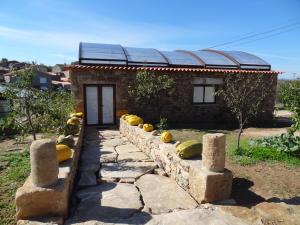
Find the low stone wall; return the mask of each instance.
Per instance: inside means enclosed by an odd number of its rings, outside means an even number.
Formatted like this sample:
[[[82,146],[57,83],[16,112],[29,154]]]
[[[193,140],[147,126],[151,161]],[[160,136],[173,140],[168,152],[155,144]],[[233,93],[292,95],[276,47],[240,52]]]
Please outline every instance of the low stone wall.
[[[32,174],[37,172],[32,170],[30,176],[26,180],[23,186],[17,190],[15,199],[16,207],[16,220],[27,220],[42,218],[44,219],[48,217],[57,217],[66,218],[68,214],[70,197],[72,193],[74,181],[77,173],[77,168],[81,150],[84,133],[84,127],[82,124],[79,134],[75,139],[75,144],[73,148],[73,154],[72,158],[63,162],[58,165],[58,176],[53,184],[45,185],[37,185],[37,176]],[[43,161],[38,166],[42,167]],[[53,143],[53,141],[49,140],[49,144]],[[43,162],[48,160],[44,157]]]
[[[231,194],[232,180],[232,172],[224,168],[222,169],[218,168],[218,172],[214,172],[202,165],[202,158],[186,160],[179,158],[175,152],[176,150],[175,143],[164,143],[161,141],[159,136],[155,136],[150,132],[146,132],[142,129],[136,126],[129,126],[124,119],[120,119],[120,131],[122,135],[153,159],[158,165],[161,168],[173,179],[177,182],[179,186],[190,193],[192,197],[200,203],[212,202],[228,198]],[[215,157],[218,152],[211,152],[215,150],[218,151],[219,149],[217,144],[215,149],[210,146],[206,147],[207,151],[202,152],[206,152],[206,158],[210,158],[211,162],[203,164],[213,166],[217,164],[219,165],[223,164],[218,161],[224,157],[225,151],[221,149],[220,154],[221,157]],[[214,157],[207,157],[209,155]]]

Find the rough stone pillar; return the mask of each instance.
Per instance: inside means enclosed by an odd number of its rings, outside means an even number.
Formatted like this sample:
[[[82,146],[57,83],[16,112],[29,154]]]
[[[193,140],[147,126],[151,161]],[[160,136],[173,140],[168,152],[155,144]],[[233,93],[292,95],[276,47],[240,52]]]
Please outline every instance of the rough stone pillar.
[[[203,136],[203,141],[202,162],[202,167],[210,171],[216,172],[220,172],[224,171],[225,163],[225,148],[226,142],[225,135],[221,133],[216,133],[214,134],[207,134]]]
[[[30,153],[31,173],[30,175],[32,184],[38,187],[47,187],[57,182],[58,178],[59,169],[58,167],[58,163],[56,155],[56,149],[55,142],[50,139],[44,139],[42,140],[38,140],[33,142],[30,147]]]

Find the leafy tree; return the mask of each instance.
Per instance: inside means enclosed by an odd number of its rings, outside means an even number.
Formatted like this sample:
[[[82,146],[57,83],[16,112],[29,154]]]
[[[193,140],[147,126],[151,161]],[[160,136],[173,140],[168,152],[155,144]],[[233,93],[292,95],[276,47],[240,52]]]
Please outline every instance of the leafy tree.
[[[280,95],[283,101],[283,102],[288,109],[293,112],[293,121],[294,123],[289,131],[293,134],[296,130],[300,130],[300,79],[289,82],[280,89]]]
[[[224,80],[224,84],[223,88],[218,91],[217,94],[223,97],[228,107],[236,118],[238,122],[239,126],[239,130],[237,144],[237,149],[241,148],[240,147],[240,140],[243,129],[246,123],[251,119],[255,117],[260,111],[261,113],[263,103],[266,97],[274,91],[271,87],[275,79],[268,80],[264,79],[266,75],[261,74],[257,75],[247,75],[237,74],[235,75],[230,75],[226,76]]]
[[[27,132],[31,132],[34,140],[36,140],[36,133],[38,125],[34,120],[34,118],[37,118],[42,110],[41,100],[39,97],[39,90],[32,87],[32,81],[34,76],[34,72],[29,69],[25,70],[21,70],[16,72],[16,82],[8,85],[3,94],[3,96],[7,99],[10,112],[7,117],[6,120],[11,126],[19,131],[23,134]]]
[[[10,111],[6,118],[1,120],[0,125],[3,129],[9,127],[14,129],[23,135],[27,133],[31,133],[35,141],[36,139],[36,132],[41,131],[57,131],[61,134],[65,127],[65,123],[69,114],[73,109],[73,101],[70,93],[65,91],[40,90],[32,86],[32,81],[35,75],[34,71],[30,69],[16,71],[17,80],[13,83],[8,85],[4,92],[4,97],[7,99]]]
[[[151,108],[153,114],[159,114],[163,112],[162,107],[163,109],[163,105],[160,101],[162,96],[167,95],[168,92],[172,92],[175,83],[174,79],[166,75],[158,75],[152,72],[146,71],[140,71],[136,74],[136,78],[133,84],[129,86],[128,92],[130,97],[131,97],[138,103],[140,107],[144,107]]]

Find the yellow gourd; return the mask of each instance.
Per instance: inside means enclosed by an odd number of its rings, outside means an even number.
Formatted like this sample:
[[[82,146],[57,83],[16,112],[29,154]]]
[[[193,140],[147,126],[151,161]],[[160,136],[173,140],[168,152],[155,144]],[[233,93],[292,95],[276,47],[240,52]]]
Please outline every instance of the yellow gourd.
[[[126,119],[127,123],[132,126],[137,126],[139,124],[143,123],[143,119],[135,115],[129,115],[131,116],[127,116]]]
[[[74,117],[83,118],[84,115],[83,112],[79,112],[75,113],[72,113],[70,114],[70,118]]]
[[[128,116],[128,110],[122,109],[124,110],[119,110],[116,112],[116,116],[119,118],[123,117],[122,116],[127,114]]]
[[[149,132],[153,131],[154,128],[152,124],[144,124],[143,126],[143,130],[147,132]]]
[[[201,156],[202,152],[202,145],[201,141],[197,140],[189,140],[184,142],[183,142],[179,144],[176,148],[176,152],[179,157],[185,159],[187,159],[192,158],[197,156]]]
[[[173,139],[172,134],[170,132],[166,131],[164,131],[161,136],[161,140],[165,143],[168,143],[172,141]]]
[[[72,154],[72,151],[67,145],[59,144],[57,145],[56,146],[56,153],[58,162],[62,162],[71,158]]]
[[[73,118],[68,119],[67,124],[70,125],[79,125],[80,123],[80,122],[79,118],[75,117],[71,117]]]

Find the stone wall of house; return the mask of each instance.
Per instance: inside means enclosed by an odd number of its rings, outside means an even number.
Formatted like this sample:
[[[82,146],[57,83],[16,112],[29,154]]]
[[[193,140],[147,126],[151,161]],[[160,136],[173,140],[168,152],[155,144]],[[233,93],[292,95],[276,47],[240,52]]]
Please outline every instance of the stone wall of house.
[[[129,126],[124,119],[120,119],[120,132],[131,142],[153,159],[158,165],[161,168],[173,179],[178,183],[178,185],[188,192],[200,203],[217,201],[228,198],[230,196],[232,185],[232,172],[223,168],[221,171],[217,172],[210,171],[202,166],[203,163],[201,158],[195,159],[185,160],[178,157],[175,150],[176,150],[175,143],[164,143],[161,141],[159,136],[152,135],[152,132],[146,132],[142,129],[136,126]],[[225,144],[224,147],[224,151],[218,151],[225,155]],[[219,153],[212,153],[215,157]],[[224,165],[225,163],[225,157],[224,159]]]
[[[141,115],[146,121],[157,121],[160,115],[168,118],[168,122],[183,123],[206,122],[214,121],[215,122],[232,123],[233,119],[232,115],[226,106],[224,101],[221,96],[216,96],[216,104],[193,104],[193,87],[195,80],[213,78],[222,79],[227,75],[211,73],[207,74],[203,73],[161,72],[159,71],[155,74],[159,75],[164,74],[169,75],[175,79],[175,87],[173,91],[166,94],[160,98],[158,105],[160,105],[160,113],[154,113],[152,106],[145,104],[140,104],[136,102],[128,96],[128,86],[133,83],[137,71],[107,70],[95,70],[91,69],[77,70],[73,69],[70,73],[71,75],[72,91],[74,94],[78,110],[83,111],[84,109],[84,103],[83,84],[112,84],[116,85],[116,110],[128,109],[130,113]],[[267,97],[264,106],[264,112],[259,115],[260,118],[264,120],[271,120],[274,110],[276,87],[276,82],[268,82],[272,79],[277,80],[277,76],[265,74],[266,88],[271,88],[274,93]],[[245,76],[253,76],[255,80],[255,75],[245,74]],[[221,84],[217,84],[215,88],[220,88]]]

